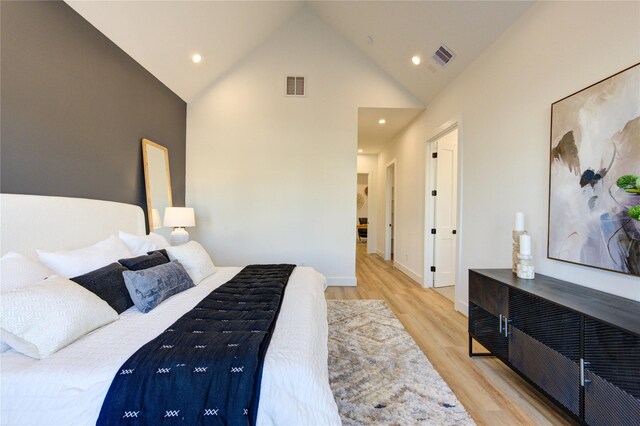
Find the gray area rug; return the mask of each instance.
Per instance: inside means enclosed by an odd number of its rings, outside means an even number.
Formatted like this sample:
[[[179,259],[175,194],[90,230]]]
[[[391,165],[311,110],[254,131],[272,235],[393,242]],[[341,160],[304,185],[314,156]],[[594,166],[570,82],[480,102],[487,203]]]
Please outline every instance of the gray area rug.
[[[475,424],[459,401],[385,303],[379,300],[328,300],[329,342],[329,370],[330,382],[344,425],[471,425]]]

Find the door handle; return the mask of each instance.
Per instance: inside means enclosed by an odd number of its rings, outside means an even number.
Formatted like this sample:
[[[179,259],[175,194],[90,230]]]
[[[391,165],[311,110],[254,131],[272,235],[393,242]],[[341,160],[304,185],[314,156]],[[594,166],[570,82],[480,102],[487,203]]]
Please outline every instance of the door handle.
[[[509,320],[505,315],[504,318],[504,337],[508,337],[509,335],[508,326],[512,321],[513,320]]]
[[[583,387],[591,383],[591,380],[587,379],[586,378],[585,371],[585,367],[590,364],[590,363],[581,358],[580,361],[580,383]]]

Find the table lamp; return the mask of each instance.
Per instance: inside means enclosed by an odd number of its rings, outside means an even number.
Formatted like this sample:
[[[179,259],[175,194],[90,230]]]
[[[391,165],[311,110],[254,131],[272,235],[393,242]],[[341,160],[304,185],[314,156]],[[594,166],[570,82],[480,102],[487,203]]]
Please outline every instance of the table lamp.
[[[189,235],[185,228],[186,227],[191,227],[195,226],[195,217],[193,208],[181,207],[168,207],[165,209],[164,222],[164,227],[173,227],[174,229],[170,235],[170,243],[173,245],[178,245],[183,244],[189,241]]]

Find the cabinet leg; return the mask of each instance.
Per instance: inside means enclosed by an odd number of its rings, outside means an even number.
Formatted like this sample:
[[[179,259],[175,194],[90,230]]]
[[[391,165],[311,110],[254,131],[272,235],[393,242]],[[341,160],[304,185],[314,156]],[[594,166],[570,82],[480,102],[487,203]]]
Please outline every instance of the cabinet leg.
[[[469,357],[471,358],[475,356],[485,357],[488,356],[496,356],[490,352],[476,353],[473,352],[472,347],[472,343],[473,339],[471,334],[470,332],[468,337],[469,353]]]

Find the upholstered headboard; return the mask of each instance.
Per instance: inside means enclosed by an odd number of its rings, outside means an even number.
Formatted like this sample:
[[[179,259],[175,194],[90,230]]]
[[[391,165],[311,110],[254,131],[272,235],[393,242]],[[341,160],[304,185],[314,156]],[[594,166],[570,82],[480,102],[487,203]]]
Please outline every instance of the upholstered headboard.
[[[141,235],[146,232],[143,210],[138,206],[114,202],[79,198],[12,194],[0,194],[0,254],[4,255],[7,251],[14,251],[35,258],[35,248],[50,250],[80,248],[90,245],[117,233],[121,230],[127,232]]]

